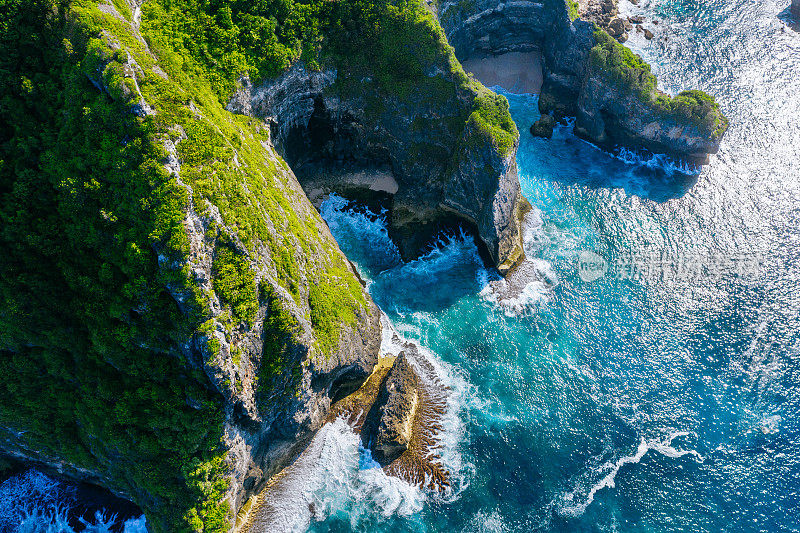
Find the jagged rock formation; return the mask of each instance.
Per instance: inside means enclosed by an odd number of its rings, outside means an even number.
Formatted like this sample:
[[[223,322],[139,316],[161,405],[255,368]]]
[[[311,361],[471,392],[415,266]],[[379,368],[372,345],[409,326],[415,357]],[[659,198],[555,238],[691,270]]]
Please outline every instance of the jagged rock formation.
[[[530,133],[534,136],[547,138],[551,138],[555,127],[556,122],[552,115],[548,114],[544,114],[530,127]]]
[[[478,84],[467,79],[459,65],[448,63],[446,53],[424,67],[428,70],[412,91],[400,92],[382,87],[369,80],[354,88],[350,82],[357,73],[334,70],[311,71],[298,64],[285,73],[256,87],[245,78],[228,106],[229,110],[270,120],[276,146],[297,173],[308,194],[316,198],[320,192],[335,192],[352,197],[371,190],[388,199],[390,233],[405,259],[416,257],[438,231],[464,225],[475,230],[491,262],[504,272],[520,260],[522,252],[519,222],[528,205],[520,191],[516,165],[517,132],[510,118],[499,135],[509,138],[501,143],[487,142],[483,114],[494,114],[493,107],[507,116],[507,105]],[[352,176],[377,167],[391,174],[391,187],[372,187],[370,182]]]
[[[395,361],[383,385],[377,401],[379,417],[372,447],[375,459],[379,462],[388,464],[400,457],[408,449],[412,436],[414,419],[419,402],[419,379],[411,366],[405,353],[401,353]]]
[[[227,113],[203,76],[185,74],[186,57],[181,61],[153,26],[165,16],[159,4],[75,2],[59,11],[47,0],[10,3],[0,36],[4,47],[0,145],[4,259],[0,264],[0,394],[7,400],[0,411],[0,455],[69,478],[104,486],[142,508],[152,531],[229,531],[237,510],[324,421],[333,399],[360,386],[377,361],[380,338],[379,312],[290,169],[271,146],[264,123]]]
[[[659,92],[648,65],[620,44],[611,42],[606,32],[583,20],[571,21],[567,4],[562,0],[525,1],[521,0],[482,0],[472,1],[442,0],[436,9],[443,27],[461,61],[475,54],[499,54],[511,51],[539,49],[544,57],[544,82],[539,101],[540,111],[545,114],[576,117],[575,133],[601,146],[610,148],[617,145],[631,146],[698,162],[706,162],[708,154],[716,153],[728,123],[714,99],[699,91],[687,91],[673,98]],[[613,2],[589,2],[582,5],[577,13],[605,25],[620,38],[631,28],[630,21],[613,18],[617,11]]]
[[[405,343],[401,352],[396,356],[386,355],[380,359],[372,374],[361,387],[336,403],[328,414],[328,422],[333,424],[340,418],[360,437],[363,446],[371,449],[373,457],[383,468],[385,472],[432,491],[445,491],[450,484],[450,474],[442,464],[436,435],[442,430],[442,418],[447,408],[446,395],[449,391],[440,381],[434,368],[414,343]],[[315,505],[309,497],[309,477],[313,478],[315,470],[325,468],[324,439],[319,433],[294,459],[288,466],[270,480],[265,489],[248,503],[247,512],[241,516],[239,531],[243,533],[259,533],[265,531],[282,531],[292,529],[286,524],[297,519],[292,514],[301,513]]]

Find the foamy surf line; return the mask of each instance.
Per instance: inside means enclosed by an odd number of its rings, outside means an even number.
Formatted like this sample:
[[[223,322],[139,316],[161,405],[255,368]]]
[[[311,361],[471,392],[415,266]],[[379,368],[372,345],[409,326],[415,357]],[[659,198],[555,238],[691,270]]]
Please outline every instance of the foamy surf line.
[[[633,455],[623,456],[615,462],[606,462],[597,470],[606,471],[604,476],[591,487],[582,501],[574,503],[580,496],[578,489],[563,495],[562,501],[555,506],[560,515],[575,518],[582,515],[594,500],[597,492],[605,488],[615,488],[615,479],[622,467],[628,464],[637,464],[650,451],[655,451],[662,455],[673,459],[691,455],[698,462],[703,462],[704,458],[695,450],[678,450],[672,447],[672,441],[676,438],[689,435],[689,432],[675,432],[663,440],[656,440],[648,441],[642,437],[636,451]]]
[[[623,147],[618,147],[611,151],[605,150],[591,142],[574,134],[575,117],[568,117],[561,123],[557,124],[555,130],[560,137],[572,137],[596,150],[630,166],[657,168],[669,174],[679,173],[689,175],[698,175],[702,169],[698,166],[682,160],[678,160],[665,154],[659,154],[648,152],[639,152]]]
[[[363,529],[394,516],[406,517],[418,513],[429,499],[454,500],[468,484],[469,465],[463,463],[460,450],[465,428],[458,414],[463,404],[460,396],[467,387],[457,374],[453,373],[428,350],[419,349],[422,360],[413,362],[435,372],[436,385],[446,392],[442,399],[447,407],[439,422],[433,449],[436,454],[429,459],[437,462],[451,474],[450,486],[440,493],[424,489],[430,480],[425,479],[418,483],[411,483],[387,474],[362,445],[361,437],[342,416],[323,426],[293,463],[272,479],[267,490],[261,494],[242,531],[253,532],[297,532],[307,530],[313,522],[326,520],[331,516],[348,517],[353,530]],[[381,318],[383,328],[381,354],[385,356],[395,356],[403,351],[406,340],[399,335],[384,314]]]
[[[75,502],[74,490],[69,486],[36,470],[32,469],[11,477],[0,484],[0,531],[12,533],[37,533],[42,532],[75,533],[69,522],[69,514]],[[115,514],[97,511],[92,521],[81,520],[84,526],[81,531],[92,533],[108,533],[119,530],[120,524]],[[122,533],[147,533],[145,516],[126,520],[122,525]]]
[[[543,233],[543,221],[539,210],[534,208],[525,216],[523,230],[523,243],[527,259],[518,265],[504,278],[485,270],[480,273],[478,283],[483,287],[479,295],[486,301],[497,306],[508,316],[521,316],[531,312],[550,300],[553,287],[558,284],[558,277],[550,262],[536,257],[537,246],[545,240]]]

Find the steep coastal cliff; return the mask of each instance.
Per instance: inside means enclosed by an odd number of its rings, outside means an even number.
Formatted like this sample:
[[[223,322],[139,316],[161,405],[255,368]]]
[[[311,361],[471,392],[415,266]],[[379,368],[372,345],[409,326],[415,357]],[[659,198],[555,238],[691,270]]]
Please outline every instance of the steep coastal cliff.
[[[289,449],[320,426],[334,397],[357,386],[372,372],[381,338],[378,311],[288,167],[274,151],[262,123],[225,112],[205,77],[193,72],[191,57],[148,26],[168,15],[154,2],[141,13],[138,4],[75,2],[69,5],[41,1],[12,3],[3,26],[4,56],[2,190],[3,238],[0,385],[5,400],[0,415],[0,448],[6,457],[106,487],[142,507],[152,531],[227,531],[239,506],[281,464]]]
[[[4,254],[0,264],[0,391],[7,400],[0,411],[0,453],[5,459],[103,486],[142,508],[152,531],[230,531],[240,508],[323,422],[333,401],[360,387],[376,363],[380,338],[379,312],[285,161],[303,168],[306,149],[318,160],[389,164],[399,186],[391,207],[394,231],[408,256],[419,250],[436,227],[461,222],[473,225],[495,263],[506,269],[522,256],[518,222],[524,207],[516,175],[515,154],[518,138],[505,101],[465,76],[435,21],[420,3],[325,2],[285,3],[109,0],[11,0],[0,5],[0,39],[3,44],[0,122],[0,208]],[[263,106],[257,99],[267,93],[272,104]]]
[[[398,20],[386,19],[372,40],[349,42],[345,48],[322,57],[323,70],[313,70],[299,63],[280,76],[255,85],[243,78],[227,109],[239,113],[268,119],[273,125],[275,145],[295,171],[309,195],[316,191],[355,194],[371,185],[348,178],[353,173],[382,166],[391,176],[392,187],[375,189],[389,195],[389,231],[405,259],[416,257],[438,231],[460,224],[475,229],[492,262],[504,272],[522,258],[519,220],[527,205],[520,191],[515,158],[519,135],[509,114],[507,102],[466,76],[432,17],[422,6],[411,3],[412,31],[403,30]],[[408,53],[398,57],[396,48],[401,41]]]
[[[580,19],[578,2],[558,0],[530,1],[481,0],[475,1],[443,0],[438,4],[437,12],[448,38],[462,61],[476,54],[500,54],[512,51],[538,50],[543,54],[544,80],[539,100],[539,111],[554,117],[575,116],[575,134],[605,148],[625,146],[650,150],[701,163],[707,161],[708,154],[716,153],[728,125],[727,120],[714,99],[701,91],[690,90],[673,97],[658,91],[656,79],[645,62],[594,24]],[[583,6],[584,16],[605,24],[617,12],[614,2],[592,2],[592,11]],[[535,130],[547,131],[543,124]]]

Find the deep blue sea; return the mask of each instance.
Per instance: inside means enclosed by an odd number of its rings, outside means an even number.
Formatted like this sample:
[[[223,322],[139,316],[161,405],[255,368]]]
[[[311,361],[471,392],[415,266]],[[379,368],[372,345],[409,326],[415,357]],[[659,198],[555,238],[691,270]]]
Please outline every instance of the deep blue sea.
[[[387,235],[382,217],[334,196],[321,209],[341,247],[368,280],[370,292],[397,333],[424,346],[451,388],[450,409],[442,441],[442,459],[455,474],[452,491],[435,497],[382,474],[343,423],[325,427],[317,440],[325,463],[304,481],[303,492],[314,510],[295,524],[302,531],[502,532],[506,531],[757,532],[800,531],[800,34],[787,25],[789,0],[641,0],[638,7],[621,0],[623,14],[644,13],[656,36],[652,42],[635,33],[628,45],[652,64],[663,90],[674,93],[686,88],[701,88],[715,95],[732,123],[717,157],[698,170],[683,168],[662,158],[605,153],[572,136],[570,124],[560,126],[551,140],[532,138],[527,130],[538,117],[536,96],[507,94],[521,135],[518,163],[523,192],[535,208],[526,220],[525,247],[530,263],[517,290],[510,290],[482,265],[470,236],[448,235],[422,259],[403,264]]]

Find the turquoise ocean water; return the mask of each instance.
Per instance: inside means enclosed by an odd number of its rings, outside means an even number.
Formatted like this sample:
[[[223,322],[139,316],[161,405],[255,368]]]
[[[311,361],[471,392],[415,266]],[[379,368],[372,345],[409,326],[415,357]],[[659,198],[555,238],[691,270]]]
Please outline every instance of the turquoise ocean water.
[[[303,489],[314,511],[296,523],[300,531],[566,531],[800,531],[800,34],[786,25],[788,0],[641,0],[639,8],[622,0],[621,10],[659,20],[652,43],[635,33],[628,45],[651,62],[663,89],[673,93],[694,86],[715,94],[732,122],[719,154],[702,169],[687,169],[661,158],[621,153],[611,156],[574,137],[568,124],[558,128],[552,140],[532,139],[527,129],[538,117],[535,95],[507,95],[521,135],[518,163],[523,192],[535,208],[526,221],[525,246],[531,264],[521,292],[511,297],[497,288],[497,276],[483,267],[470,236],[448,235],[423,258],[403,265],[386,233],[382,217],[333,196],[321,209],[340,245],[369,282],[370,292],[399,334],[424,346],[452,388],[448,421],[442,437],[442,458],[455,474],[452,491],[437,497],[385,477],[342,425],[324,430],[326,467],[310,475]],[[589,259],[602,266],[595,281],[579,265]]]

